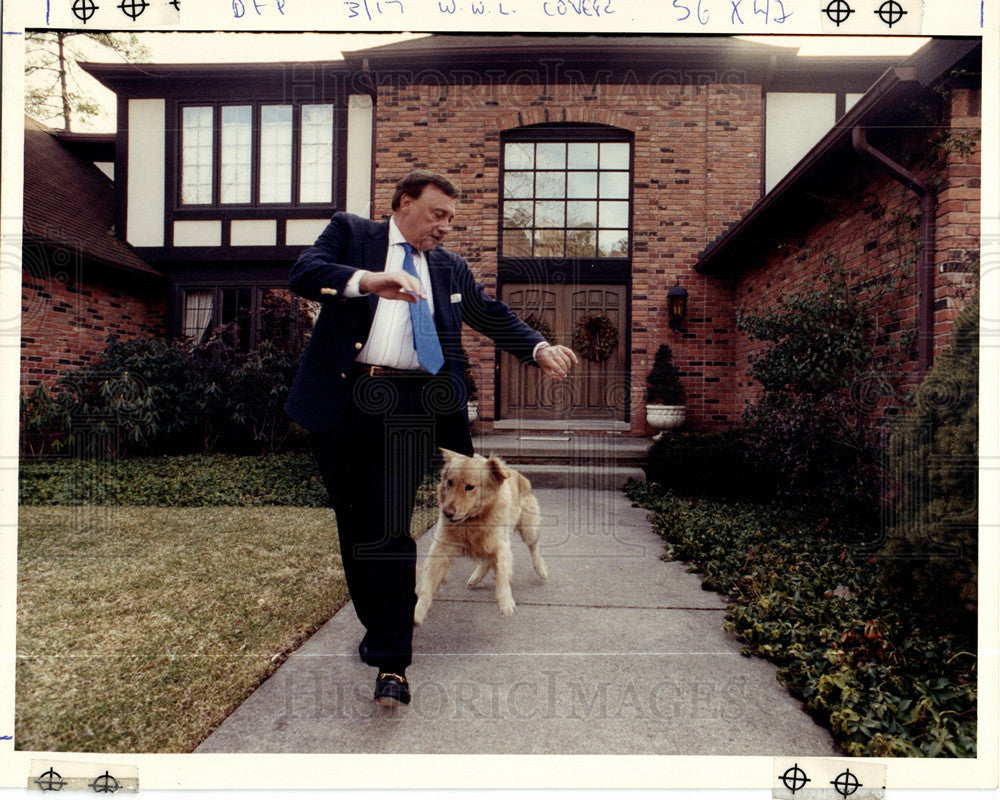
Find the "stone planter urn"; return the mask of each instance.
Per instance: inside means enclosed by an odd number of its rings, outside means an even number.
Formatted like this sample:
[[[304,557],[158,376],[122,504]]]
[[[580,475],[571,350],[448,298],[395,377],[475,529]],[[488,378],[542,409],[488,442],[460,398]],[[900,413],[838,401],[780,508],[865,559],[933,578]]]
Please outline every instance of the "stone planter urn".
[[[470,424],[478,419],[478,401],[474,400],[469,400],[467,404],[468,421]]]
[[[656,353],[653,366],[647,378],[646,406],[647,422],[654,429],[658,431],[653,440],[659,440],[665,432],[677,428],[686,421],[686,393],[680,381],[680,374],[672,362],[672,352],[667,344],[661,344]]]
[[[686,419],[686,407],[682,405],[667,405],[655,403],[647,403],[646,409],[647,423],[659,432],[653,438],[658,441],[666,431],[672,430],[682,425]]]

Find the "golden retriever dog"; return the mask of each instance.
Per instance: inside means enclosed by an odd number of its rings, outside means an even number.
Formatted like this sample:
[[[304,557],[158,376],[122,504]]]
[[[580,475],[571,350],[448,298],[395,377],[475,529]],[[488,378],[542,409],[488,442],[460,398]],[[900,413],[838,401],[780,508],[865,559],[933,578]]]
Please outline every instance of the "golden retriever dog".
[[[425,618],[436,590],[445,581],[453,561],[458,556],[470,557],[478,562],[467,584],[475,587],[492,569],[496,572],[495,595],[501,615],[508,616],[514,612],[515,605],[510,586],[512,570],[511,532],[516,529],[531,552],[535,570],[542,579],[547,578],[548,572],[539,548],[540,510],[528,480],[497,457],[467,456],[441,448],[444,462],[438,487],[439,517],[432,531],[433,541],[417,582],[417,601],[414,613],[414,623],[419,626]]]

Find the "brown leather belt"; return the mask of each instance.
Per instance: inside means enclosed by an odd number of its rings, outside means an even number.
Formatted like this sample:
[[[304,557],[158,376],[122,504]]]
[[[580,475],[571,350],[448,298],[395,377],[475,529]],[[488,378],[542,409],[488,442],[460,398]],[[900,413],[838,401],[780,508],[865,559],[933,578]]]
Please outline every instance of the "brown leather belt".
[[[400,369],[378,365],[373,365],[356,362],[353,368],[356,374],[372,377],[418,378],[428,379],[432,377],[428,372],[421,370]]]

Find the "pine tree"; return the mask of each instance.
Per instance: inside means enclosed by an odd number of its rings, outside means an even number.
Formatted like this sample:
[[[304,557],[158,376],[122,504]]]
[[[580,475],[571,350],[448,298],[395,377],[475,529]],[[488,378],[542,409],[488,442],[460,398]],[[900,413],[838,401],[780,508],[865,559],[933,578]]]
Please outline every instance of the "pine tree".
[[[80,31],[28,31],[26,35],[25,67],[26,79],[25,109],[28,114],[41,122],[70,131],[74,122],[84,122],[101,112],[96,100],[81,83],[77,62],[87,60],[83,48],[87,42],[93,42],[117,54],[127,62],[148,61],[150,53],[134,34],[95,33]]]

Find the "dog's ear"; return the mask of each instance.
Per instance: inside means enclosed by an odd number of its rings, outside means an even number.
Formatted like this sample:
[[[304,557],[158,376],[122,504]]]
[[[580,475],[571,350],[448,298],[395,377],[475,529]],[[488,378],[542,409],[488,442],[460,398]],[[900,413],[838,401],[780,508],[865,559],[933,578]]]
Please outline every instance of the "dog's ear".
[[[510,477],[511,474],[502,459],[491,454],[487,460],[487,465],[490,471],[490,475],[497,483],[501,483]]]
[[[446,465],[451,462],[454,458],[460,457],[461,454],[451,450],[444,448],[438,448],[440,452],[444,462]]]

